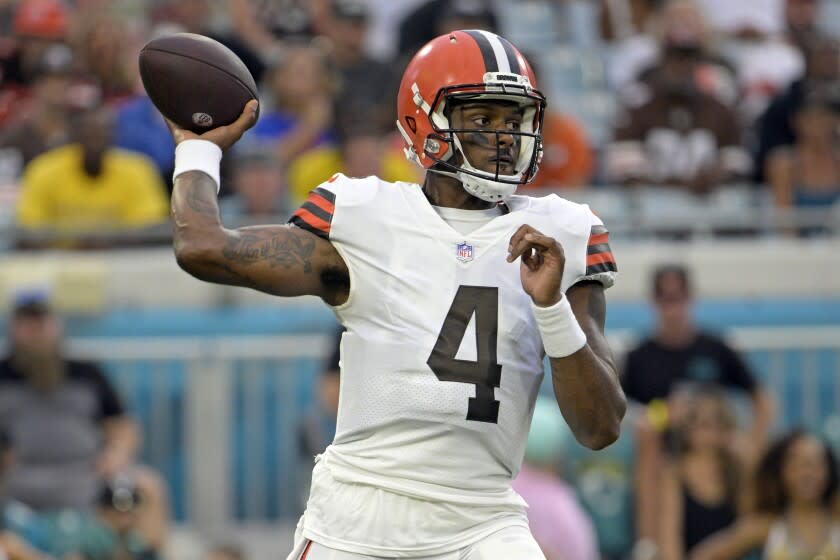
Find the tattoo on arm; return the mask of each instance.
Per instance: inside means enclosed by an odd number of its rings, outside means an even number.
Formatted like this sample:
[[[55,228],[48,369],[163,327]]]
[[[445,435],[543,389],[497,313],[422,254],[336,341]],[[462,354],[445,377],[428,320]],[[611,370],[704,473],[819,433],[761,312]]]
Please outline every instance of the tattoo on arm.
[[[214,183],[206,174],[199,172],[189,172],[182,175],[178,178],[178,183],[184,185],[180,190],[185,191],[185,204],[192,211],[200,215],[213,218],[218,218],[218,203]]]
[[[266,262],[272,267],[290,268],[299,265],[305,273],[311,273],[313,269],[312,258],[315,247],[315,240],[308,236],[290,235],[291,230],[285,230],[280,233],[274,231],[256,232],[240,231],[228,237],[226,245],[223,249],[223,256],[231,262],[246,265],[261,262]]]

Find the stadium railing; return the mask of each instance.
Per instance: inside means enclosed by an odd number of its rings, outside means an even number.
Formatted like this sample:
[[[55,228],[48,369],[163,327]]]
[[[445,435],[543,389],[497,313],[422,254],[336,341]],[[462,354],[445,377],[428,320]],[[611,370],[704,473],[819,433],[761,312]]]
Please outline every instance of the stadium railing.
[[[155,338],[96,337],[71,339],[69,346],[74,354],[102,360],[131,407],[141,420],[145,433],[144,460],[163,471],[171,486],[176,517],[197,527],[209,527],[264,520],[291,520],[301,512],[311,458],[301,458],[298,442],[298,426],[314,399],[313,388],[328,341],[325,334],[298,335]],[[820,430],[840,407],[840,326],[777,328],[750,327],[729,330],[729,339],[745,352],[749,360],[777,397],[780,408],[779,427],[801,423]],[[634,339],[630,330],[610,333],[617,355]]]
[[[678,188],[656,187],[598,187],[576,190],[522,189],[522,193],[541,196],[554,192],[573,201],[589,204],[609,227],[614,236],[641,240],[677,234],[682,240],[737,235],[749,235],[759,237],[789,236],[796,232],[821,236],[840,236],[840,206],[817,208],[779,208],[774,205],[767,190],[743,185],[730,185],[701,196],[694,195]],[[29,231],[15,228],[9,221],[0,220],[0,248],[54,246],[108,247],[113,246],[123,247],[167,244],[171,242],[172,231],[169,222],[140,230],[103,230],[73,233],[44,231]],[[243,219],[236,223],[227,223],[228,227],[273,223],[285,223],[289,216],[279,215],[273,218]]]

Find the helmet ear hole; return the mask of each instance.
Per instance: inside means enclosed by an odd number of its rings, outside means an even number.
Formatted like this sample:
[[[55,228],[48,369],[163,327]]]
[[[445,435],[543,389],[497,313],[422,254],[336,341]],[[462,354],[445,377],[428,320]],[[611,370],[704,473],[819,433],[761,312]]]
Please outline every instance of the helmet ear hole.
[[[417,131],[417,126],[416,121],[413,117],[409,116],[405,117],[405,118],[407,126],[408,126],[412,133],[416,133]]]

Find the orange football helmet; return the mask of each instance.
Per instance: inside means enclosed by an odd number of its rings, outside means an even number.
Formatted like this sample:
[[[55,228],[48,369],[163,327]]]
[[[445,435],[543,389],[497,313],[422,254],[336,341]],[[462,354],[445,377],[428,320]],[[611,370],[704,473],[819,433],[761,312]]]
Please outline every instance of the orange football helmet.
[[[544,95],[536,89],[534,72],[524,56],[507,40],[490,32],[479,30],[459,30],[437,37],[418,51],[405,70],[398,94],[398,115],[397,126],[407,145],[404,151],[408,159],[431,171],[458,178],[469,193],[484,200],[499,201],[512,194],[519,185],[529,183],[536,174],[542,153],[541,131],[546,102]],[[449,119],[449,109],[451,101],[477,98],[518,102],[524,113],[519,130],[469,130],[452,128]],[[500,174],[498,160],[495,173],[479,170],[468,161],[458,136],[458,132],[476,132],[496,135],[496,147],[500,135],[512,135],[518,139],[519,151],[513,174]],[[462,162],[458,164],[452,160],[456,153],[460,153]]]

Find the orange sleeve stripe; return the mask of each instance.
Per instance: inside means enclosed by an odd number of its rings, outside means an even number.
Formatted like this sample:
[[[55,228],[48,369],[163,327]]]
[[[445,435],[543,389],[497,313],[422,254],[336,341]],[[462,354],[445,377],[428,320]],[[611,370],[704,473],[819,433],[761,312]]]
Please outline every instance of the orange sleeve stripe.
[[[588,242],[588,246],[605,243],[609,243],[609,234],[605,232],[600,234],[591,235]]]
[[[610,263],[615,263],[615,258],[611,252],[605,252],[589,255],[587,257],[586,263],[587,267],[592,266],[597,264]]]
[[[335,207],[334,203],[327,200],[317,193],[312,192],[309,196],[307,200],[313,204],[317,206],[326,212],[331,215],[334,213]]]
[[[325,233],[330,233],[330,223],[313,214],[304,208],[299,208],[293,215],[293,217],[297,217],[303,221],[309,226]]]

